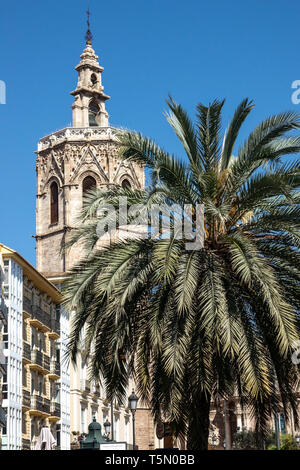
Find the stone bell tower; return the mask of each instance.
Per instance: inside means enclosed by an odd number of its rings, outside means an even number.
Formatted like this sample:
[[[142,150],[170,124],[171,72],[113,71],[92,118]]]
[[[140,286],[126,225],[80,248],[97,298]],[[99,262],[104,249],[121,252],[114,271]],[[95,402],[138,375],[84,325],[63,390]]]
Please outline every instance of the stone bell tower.
[[[86,46],[81,56],[81,61],[75,68],[78,74],[78,81],[76,89],[70,93],[75,98],[72,106],[73,116],[72,127],[65,128],[42,138],[38,144],[36,165],[37,179],[36,214],[36,245],[37,269],[41,272],[50,280],[59,284],[62,280],[65,273],[78,259],[75,251],[65,254],[60,251],[66,240],[68,233],[76,223],[76,215],[81,208],[83,203],[84,192],[94,187],[103,188],[110,186],[129,186],[140,189],[144,188],[144,170],[142,166],[120,161],[118,154],[118,144],[115,135],[117,130],[109,126],[105,103],[110,97],[104,93],[102,83],[102,74],[103,70],[98,61],[98,57],[92,48],[90,31],[88,30],[86,38]]]
[[[72,106],[73,114],[73,127],[83,127],[96,126],[103,127],[108,126],[108,114],[105,109],[105,101],[111,98],[103,92],[104,88],[102,85],[101,75],[104,69],[98,62],[98,57],[95,53],[91,45],[91,41],[89,39],[81,56],[81,61],[75,68],[78,73],[78,79],[77,88],[70,94],[74,96],[75,100]]]

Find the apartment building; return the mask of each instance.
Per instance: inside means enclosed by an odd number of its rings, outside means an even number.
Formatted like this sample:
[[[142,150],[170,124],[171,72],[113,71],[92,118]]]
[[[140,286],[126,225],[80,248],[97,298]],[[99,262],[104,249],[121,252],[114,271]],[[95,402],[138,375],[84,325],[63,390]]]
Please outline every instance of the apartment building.
[[[57,448],[69,449],[70,443],[70,432],[69,379],[68,366],[64,361],[63,354],[66,348],[66,339],[69,333],[68,328],[69,323],[65,312],[60,309],[60,293],[57,288],[42,275],[27,261],[20,254],[0,243],[0,257],[3,263],[4,275],[3,289],[5,301],[8,308],[7,323],[4,327],[3,337],[4,345],[4,353],[7,371],[3,378],[3,407],[7,415],[6,425],[3,430],[2,448],[7,450],[34,449],[40,430],[43,425],[49,426],[56,440]]]
[[[0,256],[0,450],[2,446],[2,437],[3,431],[6,427],[6,414],[2,406],[2,388],[3,380],[6,376],[7,368],[3,351],[4,349],[3,341],[3,337],[4,329],[7,324],[7,308],[4,299],[3,290],[4,272],[4,268],[2,259]]]

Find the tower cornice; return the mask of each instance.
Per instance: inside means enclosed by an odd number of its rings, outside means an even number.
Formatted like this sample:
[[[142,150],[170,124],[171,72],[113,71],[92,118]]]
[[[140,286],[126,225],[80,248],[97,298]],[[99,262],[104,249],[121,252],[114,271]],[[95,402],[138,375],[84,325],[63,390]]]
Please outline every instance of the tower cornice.
[[[37,153],[54,147],[63,143],[82,142],[82,141],[86,142],[87,140],[94,141],[105,141],[112,140],[117,141],[116,133],[120,131],[116,128],[109,126],[103,127],[84,127],[80,128],[68,127],[65,128],[50,134],[40,139],[38,146]]]

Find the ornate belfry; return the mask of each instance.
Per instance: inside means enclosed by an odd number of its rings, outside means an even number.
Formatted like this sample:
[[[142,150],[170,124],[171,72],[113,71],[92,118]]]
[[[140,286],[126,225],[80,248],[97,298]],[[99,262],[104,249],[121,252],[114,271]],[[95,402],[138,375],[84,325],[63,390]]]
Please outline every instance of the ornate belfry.
[[[41,139],[38,145],[36,165],[37,180],[36,219],[36,245],[37,269],[53,282],[60,284],[64,274],[80,257],[80,250],[69,254],[61,254],[61,246],[64,242],[70,229],[75,225],[76,215],[82,206],[84,190],[91,187],[104,188],[117,185],[134,187],[140,189],[144,187],[144,170],[142,166],[135,164],[121,162],[118,157],[118,144],[115,137],[116,129],[109,126],[105,103],[110,97],[103,92],[104,88],[102,84],[102,73],[104,69],[100,65],[91,43],[92,37],[88,26],[86,38],[86,46],[81,56],[81,61],[75,68],[78,74],[77,88],[70,94],[75,98],[72,106],[73,116],[72,127],[68,127],[53,133]]]

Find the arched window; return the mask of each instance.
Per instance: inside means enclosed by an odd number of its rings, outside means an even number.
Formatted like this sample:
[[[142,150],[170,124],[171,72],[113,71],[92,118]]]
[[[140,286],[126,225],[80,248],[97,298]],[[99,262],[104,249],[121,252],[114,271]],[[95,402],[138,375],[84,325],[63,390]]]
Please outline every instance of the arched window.
[[[87,192],[92,190],[95,189],[96,189],[96,180],[91,176],[86,176],[83,181],[82,183],[82,187],[83,203]]]
[[[95,100],[92,100],[89,105],[89,127],[98,126],[97,122],[96,121],[96,117],[100,110],[99,106]]]
[[[97,77],[93,72],[91,76],[91,81],[92,85],[95,85],[97,82]]]
[[[53,224],[58,222],[58,186],[56,182],[52,182],[51,186],[50,187],[50,196],[51,200],[50,203],[51,207],[50,214],[50,223]]]
[[[129,179],[124,179],[121,184],[123,186],[121,187],[125,189],[127,188],[131,188],[131,185],[129,181],[127,180]]]

